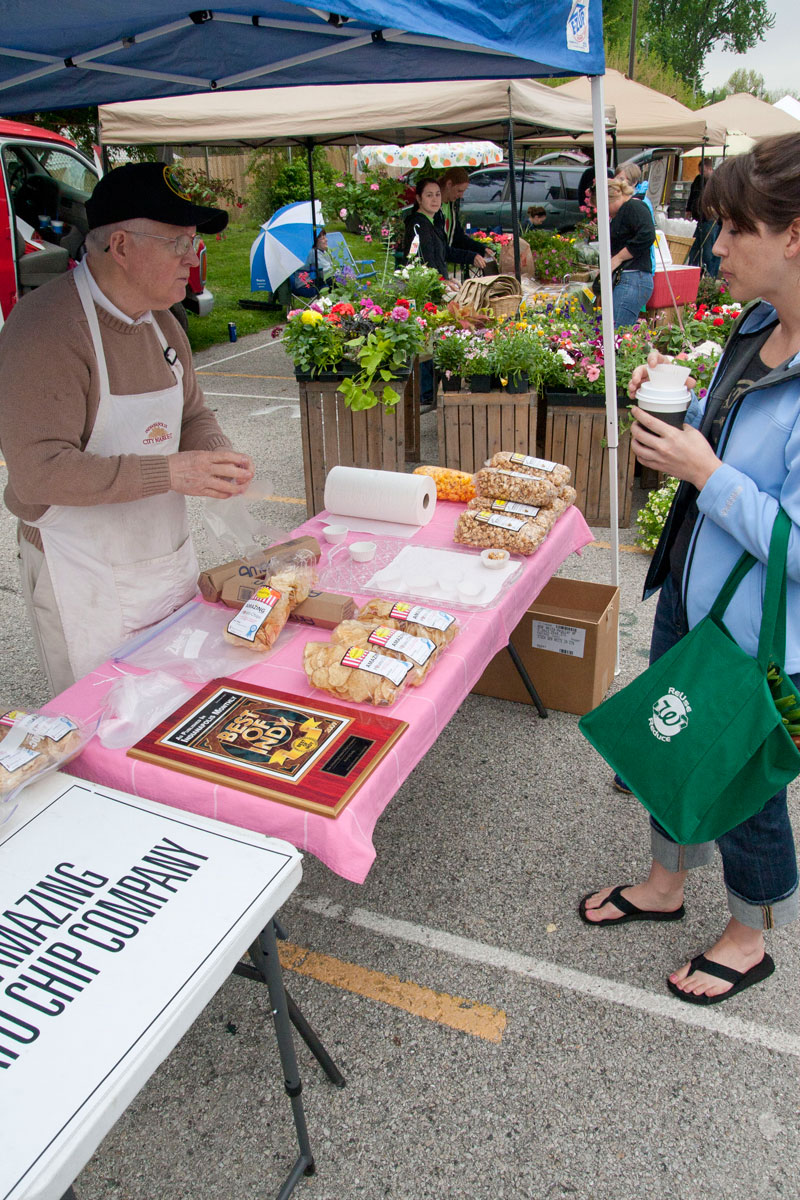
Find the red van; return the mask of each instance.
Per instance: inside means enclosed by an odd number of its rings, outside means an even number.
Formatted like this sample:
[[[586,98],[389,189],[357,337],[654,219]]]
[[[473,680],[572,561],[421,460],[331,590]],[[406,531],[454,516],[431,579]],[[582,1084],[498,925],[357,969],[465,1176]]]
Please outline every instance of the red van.
[[[33,126],[0,119],[0,311],[4,320],[20,296],[69,269],[76,259],[87,231],[85,205],[101,173],[98,165],[84,156],[72,141],[54,132]],[[175,305],[175,314],[185,327],[186,317],[183,307],[203,317],[213,308],[213,296],[205,286],[207,263],[205,246],[201,243],[198,252],[201,264],[191,272],[184,305]]]

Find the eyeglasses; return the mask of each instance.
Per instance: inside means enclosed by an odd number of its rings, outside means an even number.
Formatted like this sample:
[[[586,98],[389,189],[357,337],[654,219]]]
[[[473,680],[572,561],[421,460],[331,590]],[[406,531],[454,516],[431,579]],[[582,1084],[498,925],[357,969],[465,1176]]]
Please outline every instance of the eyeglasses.
[[[196,252],[201,239],[197,236],[183,235],[173,238],[169,238],[162,235],[155,235],[139,231],[133,231],[127,230],[134,236],[140,236],[147,237],[158,240],[162,240],[171,244],[175,256],[179,258],[183,257],[191,251]],[[108,252],[111,246],[106,246],[103,252]]]

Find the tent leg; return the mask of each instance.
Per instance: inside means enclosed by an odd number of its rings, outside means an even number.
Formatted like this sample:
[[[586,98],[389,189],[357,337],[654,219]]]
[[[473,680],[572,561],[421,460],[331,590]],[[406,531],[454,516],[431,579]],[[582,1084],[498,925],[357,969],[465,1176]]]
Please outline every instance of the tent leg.
[[[315,285],[319,288],[323,282],[320,276],[317,246],[317,231],[313,163],[313,152],[314,144],[313,139],[309,138],[306,143],[307,151],[307,163],[308,167],[312,223],[315,275]]]
[[[519,216],[517,198],[514,158],[514,132],[513,117],[509,111],[508,128],[508,155],[510,186],[511,216],[514,251],[514,270],[517,281],[521,280],[521,265],[519,243]],[[510,104],[510,91],[509,93],[509,106]]]

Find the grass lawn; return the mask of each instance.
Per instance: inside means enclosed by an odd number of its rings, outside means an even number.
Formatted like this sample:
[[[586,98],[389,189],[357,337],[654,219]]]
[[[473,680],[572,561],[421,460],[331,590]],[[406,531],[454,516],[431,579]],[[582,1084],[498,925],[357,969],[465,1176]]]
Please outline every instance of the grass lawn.
[[[284,309],[255,311],[239,308],[239,299],[263,301],[270,300],[269,292],[250,292],[250,248],[258,233],[259,223],[249,220],[230,224],[218,241],[213,234],[207,240],[208,269],[207,284],[216,301],[210,315],[201,318],[188,313],[189,339],[194,352],[228,341],[228,322],[235,322],[240,337],[261,331],[283,321],[285,317]],[[347,240],[355,258],[374,258],[380,274],[382,263],[378,261],[383,251],[380,243],[367,244],[362,237],[346,233]],[[329,229],[345,230],[343,225],[330,224]]]

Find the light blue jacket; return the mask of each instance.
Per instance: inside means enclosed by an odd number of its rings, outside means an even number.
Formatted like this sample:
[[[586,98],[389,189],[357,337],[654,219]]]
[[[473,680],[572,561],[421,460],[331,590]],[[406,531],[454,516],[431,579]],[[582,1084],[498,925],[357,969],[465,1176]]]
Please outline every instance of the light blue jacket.
[[[800,671],[800,353],[787,364],[773,370],[745,392],[732,425],[729,417],[724,424],[717,451],[723,463],[711,476],[697,497],[699,515],[688,551],[682,593],[690,628],[706,616],[721,586],[744,549],[759,560],[739,586],[723,620],[733,637],[748,654],[756,656],[770,534],[779,504],[793,521],[787,560],[787,645],[784,665],[791,674]],[[743,315],[720,360],[721,364],[741,332],[754,332],[775,321],[775,309],[761,301]],[[687,414],[687,422],[698,427],[707,402],[694,400]]]

